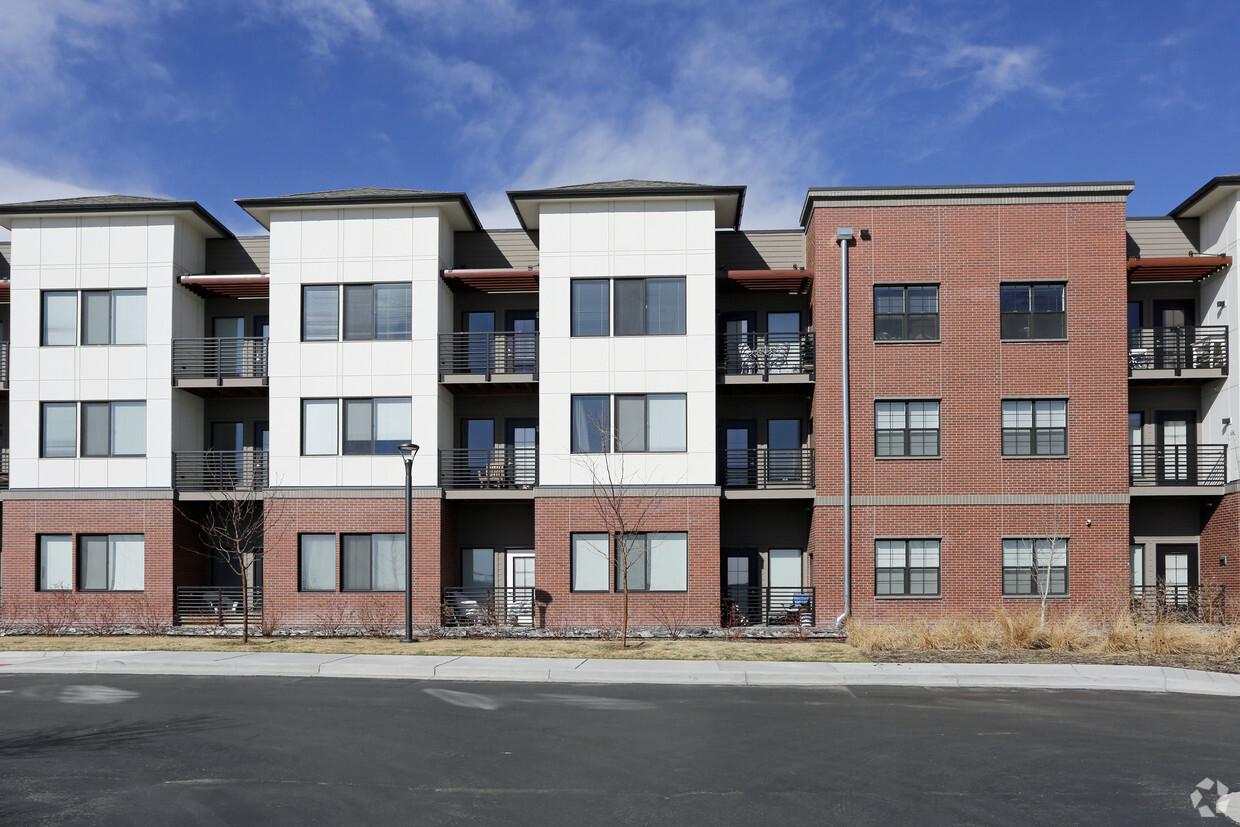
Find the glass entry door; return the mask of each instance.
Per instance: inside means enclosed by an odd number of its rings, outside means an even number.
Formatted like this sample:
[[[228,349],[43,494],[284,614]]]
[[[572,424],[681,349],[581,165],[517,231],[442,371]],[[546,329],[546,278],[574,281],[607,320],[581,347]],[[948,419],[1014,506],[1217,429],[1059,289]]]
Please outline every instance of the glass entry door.
[[[1159,483],[1165,485],[1191,485],[1195,483],[1195,426],[1196,416],[1194,412],[1174,411],[1161,411],[1156,413],[1156,444],[1159,456],[1158,467]]]
[[[762,610],[761,559],[756,549],[730,549],[723,552],[723,591],[721,624],[725,626],[745,625],[760,622]]]
[[[491,311],[484,312],[465,312],[463,319],[465,331],[474,335],[468,336],[466,364],[468,373],[485,374],[494,372],[493,363],[494,334],[495,330],[495,314]]]
[[[533,549],[514,549],[507,552],[506,574],[508,586],[505,597],[505,614],[509,622],[518,625],[533,625],[533,597],[535,585],[535,555]]]
[[[770,419],[768,423],[768,452],[767,475],[768,481],[773,484],[786,485],[802,483],[803,470],[801,459],[801,423],[799,419]]]
[[[1156,548],[1155,562],[1161,600],[1168,606],[1188,607],[1195,597],[1194,592],[1197,586],[1197,547],[1192,544],[1160,544]]]
[[[537,421],[530,419],[515,419],[507,421],[509,452],[511,452],[509,476],[515,486],[522,488],[532,488],[537,482]]]
[[[720,445],[722,472],[722,484],[726,487],[755,487],[757,483],[756,474],[756,422],[751,420],[725,422],[722,428]]]
[[[537,357],[537,310],[512,310],[506,312],[506,330],[513,332],[510,355],[509,373],[535,373]]]
[[[800,312],[770,312],[767,316],[767,340],[771,373],[800,373],[802,368],[802,362],[799,344],[800,330]]]

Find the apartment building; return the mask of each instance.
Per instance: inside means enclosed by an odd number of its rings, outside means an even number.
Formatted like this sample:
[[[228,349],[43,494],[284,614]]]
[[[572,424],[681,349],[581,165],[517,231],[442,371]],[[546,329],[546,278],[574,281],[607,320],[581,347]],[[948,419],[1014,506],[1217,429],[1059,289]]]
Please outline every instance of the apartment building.
[[[118,196],[0,205],[12,242],[0,250],[5,402],[0,413],[8,486],[1,494],[0,611],[9,623],[34,623],[69,603],[77,617],[132,622],[137,615],[183,624],[233,621],[243,599],[275,626],[402,626],[405,574],[411,571],[416,624],[615,625],[626,581],[636,625],[833,624],[844,611],[875,620],[1027,608],[1046,591],[1055,609],[1103,613],[1132,604],[1220,614],[1236,591],[1234,547],[1240,537],[1232,371],[1237,178],[1216,178],[1164,219],[1125,218],[1129,182],[980,186],[809,189],[795,230],[742,231],[745,187],[627,181],[509,192],[517,229],[485,230],[464,193],[369,188],[238,200],[267,234],[238,238],[195,202]],[[263,554],[243,598],[238,575],[209,554],[200,525],[222,500],[264,522]],[[409,467],[413,548],[405,549],[406,467],[400,445],[421,445]]]

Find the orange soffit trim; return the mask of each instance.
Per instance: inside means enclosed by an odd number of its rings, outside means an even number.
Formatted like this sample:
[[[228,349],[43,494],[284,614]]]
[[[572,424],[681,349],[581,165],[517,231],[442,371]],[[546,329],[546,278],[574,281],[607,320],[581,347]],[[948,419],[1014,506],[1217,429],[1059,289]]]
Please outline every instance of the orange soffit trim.
[[[786,270],[729,270],[724,272],[727,279],[748,290],[808,293],[812,285],[813,275],[812,271],[796,269]]]
[[[270,280],[268,276],[182,276],[179,283],[202,296],[222,296],[242,298],[255,297],[267,297],[269,293],[269,284]]]
[[[475,291],[489,293],[520,292],[530,292],[537,291],[539,282],[539,268],[510,268],[506,269],[449,270],[443,272],[444,280],[454,292]]]
[[[1208,276],[1232,263],[1231,256],[1218,256],[1204,255],[1202,256],[1155,258],[1131,258],[1127,260],[1128,281],[1194,281]]]

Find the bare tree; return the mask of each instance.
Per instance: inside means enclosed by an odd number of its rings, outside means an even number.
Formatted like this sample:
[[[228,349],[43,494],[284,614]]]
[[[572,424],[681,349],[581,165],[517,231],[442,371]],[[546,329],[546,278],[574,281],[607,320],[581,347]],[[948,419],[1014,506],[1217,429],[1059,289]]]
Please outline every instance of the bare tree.
[[[1067,540],[1065,515],[1061,509],[1061,504],[1057,498],[1040,524],[1039,537],[1019,540],[1022,550],[1028,554],[1028,567],[1040,605],[1040,626],[1045,626],[1049,595],[1053,593],[1055,581],[1054,573],[1057,568],[1067,568]]]
[[[222,562],[241,579],[242,641],[248,643],[252,587],[255,570],[260,567],[272,548],[278,545],[274,536],[284,518],[283,504],[269,488],[266,493],[260,490],[227,490],[212,492],[210,501],[202,511],[179,507],[178,511],[185,520],[197,529],[199,545],[191,546],[191,551]]]

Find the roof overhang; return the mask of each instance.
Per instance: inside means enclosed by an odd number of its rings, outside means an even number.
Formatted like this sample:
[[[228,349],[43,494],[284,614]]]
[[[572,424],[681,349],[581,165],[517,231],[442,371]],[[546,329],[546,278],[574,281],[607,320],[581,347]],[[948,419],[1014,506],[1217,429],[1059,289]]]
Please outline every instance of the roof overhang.
[[[810,270],[795,269],[763,270],[721,270],[721,277],[746,290],[755,291],[768,291],[801,294],[808,294],[812,288],[813,274]]]
[[[539,268],[512,268],[510,269],[450,269],[443,272],[443,279],[454,292],[472,291],[490,293],[533,292],[538,290],[539,276]]]
[[[210,297],[254,298],[267,297],[269,293],[270,277],[262,275],[186,275],[179,278],[179,283],[200,295]]]
[[[476,231],[483,229],[466,193],[436,193],[410,193],[397,195],[333,196],[328,197],[284,196],[264,198],[235,199],[235,202],[265,228],[269,230],[272,213],[283,210],[337,209],[343,207],[429,206],[440,208],[454,231]]]
[[[195,201],[180,201],[156,200],[148,202],[84,204],[58,204],[52,201],[45,205],[37,203],[0,205],[0,227],[11,230],[13,219],[45,217],[51,215],[66,217],[107,214],[175,215],[191,224],[206,238],[233,238],[234,234]]]
[[[1232,258],[1228,256],[1203,255],[1203,256],[1150,258],[1129,258],[1127,264],[1128,280],[1132,282],[1145,281],[1195,281],[1209,276],[1232,263]]]
[[[687,186],[631,187],[622,188],[608,187],[593,188],[585,187],[557,188],[537,190],[509,191],[508,197],[523,229],[534,230],[539,228],[539,206],[550,201],[621,201],[671,199],[683,200],[710,199],[714,202],[715,228],[739,229],[746,188],[742,186],[715,186],[685,185]]]
[[[1124,202],[1135,186],[1133,181],[1107,181],[1103,182],[1077,182],[983,185],[811,188],[807,192],[801,215],[801,227],[807,227],[812,209],[819,207],[894,206],[1009,204]]]
[[[1200,188],[1187,199],[1169,213],[1170,217],[1196,217],[1200,216],[1216,205],[1228,195],[1234,193],[1240,186],[1240,175],[1215,177]]]

